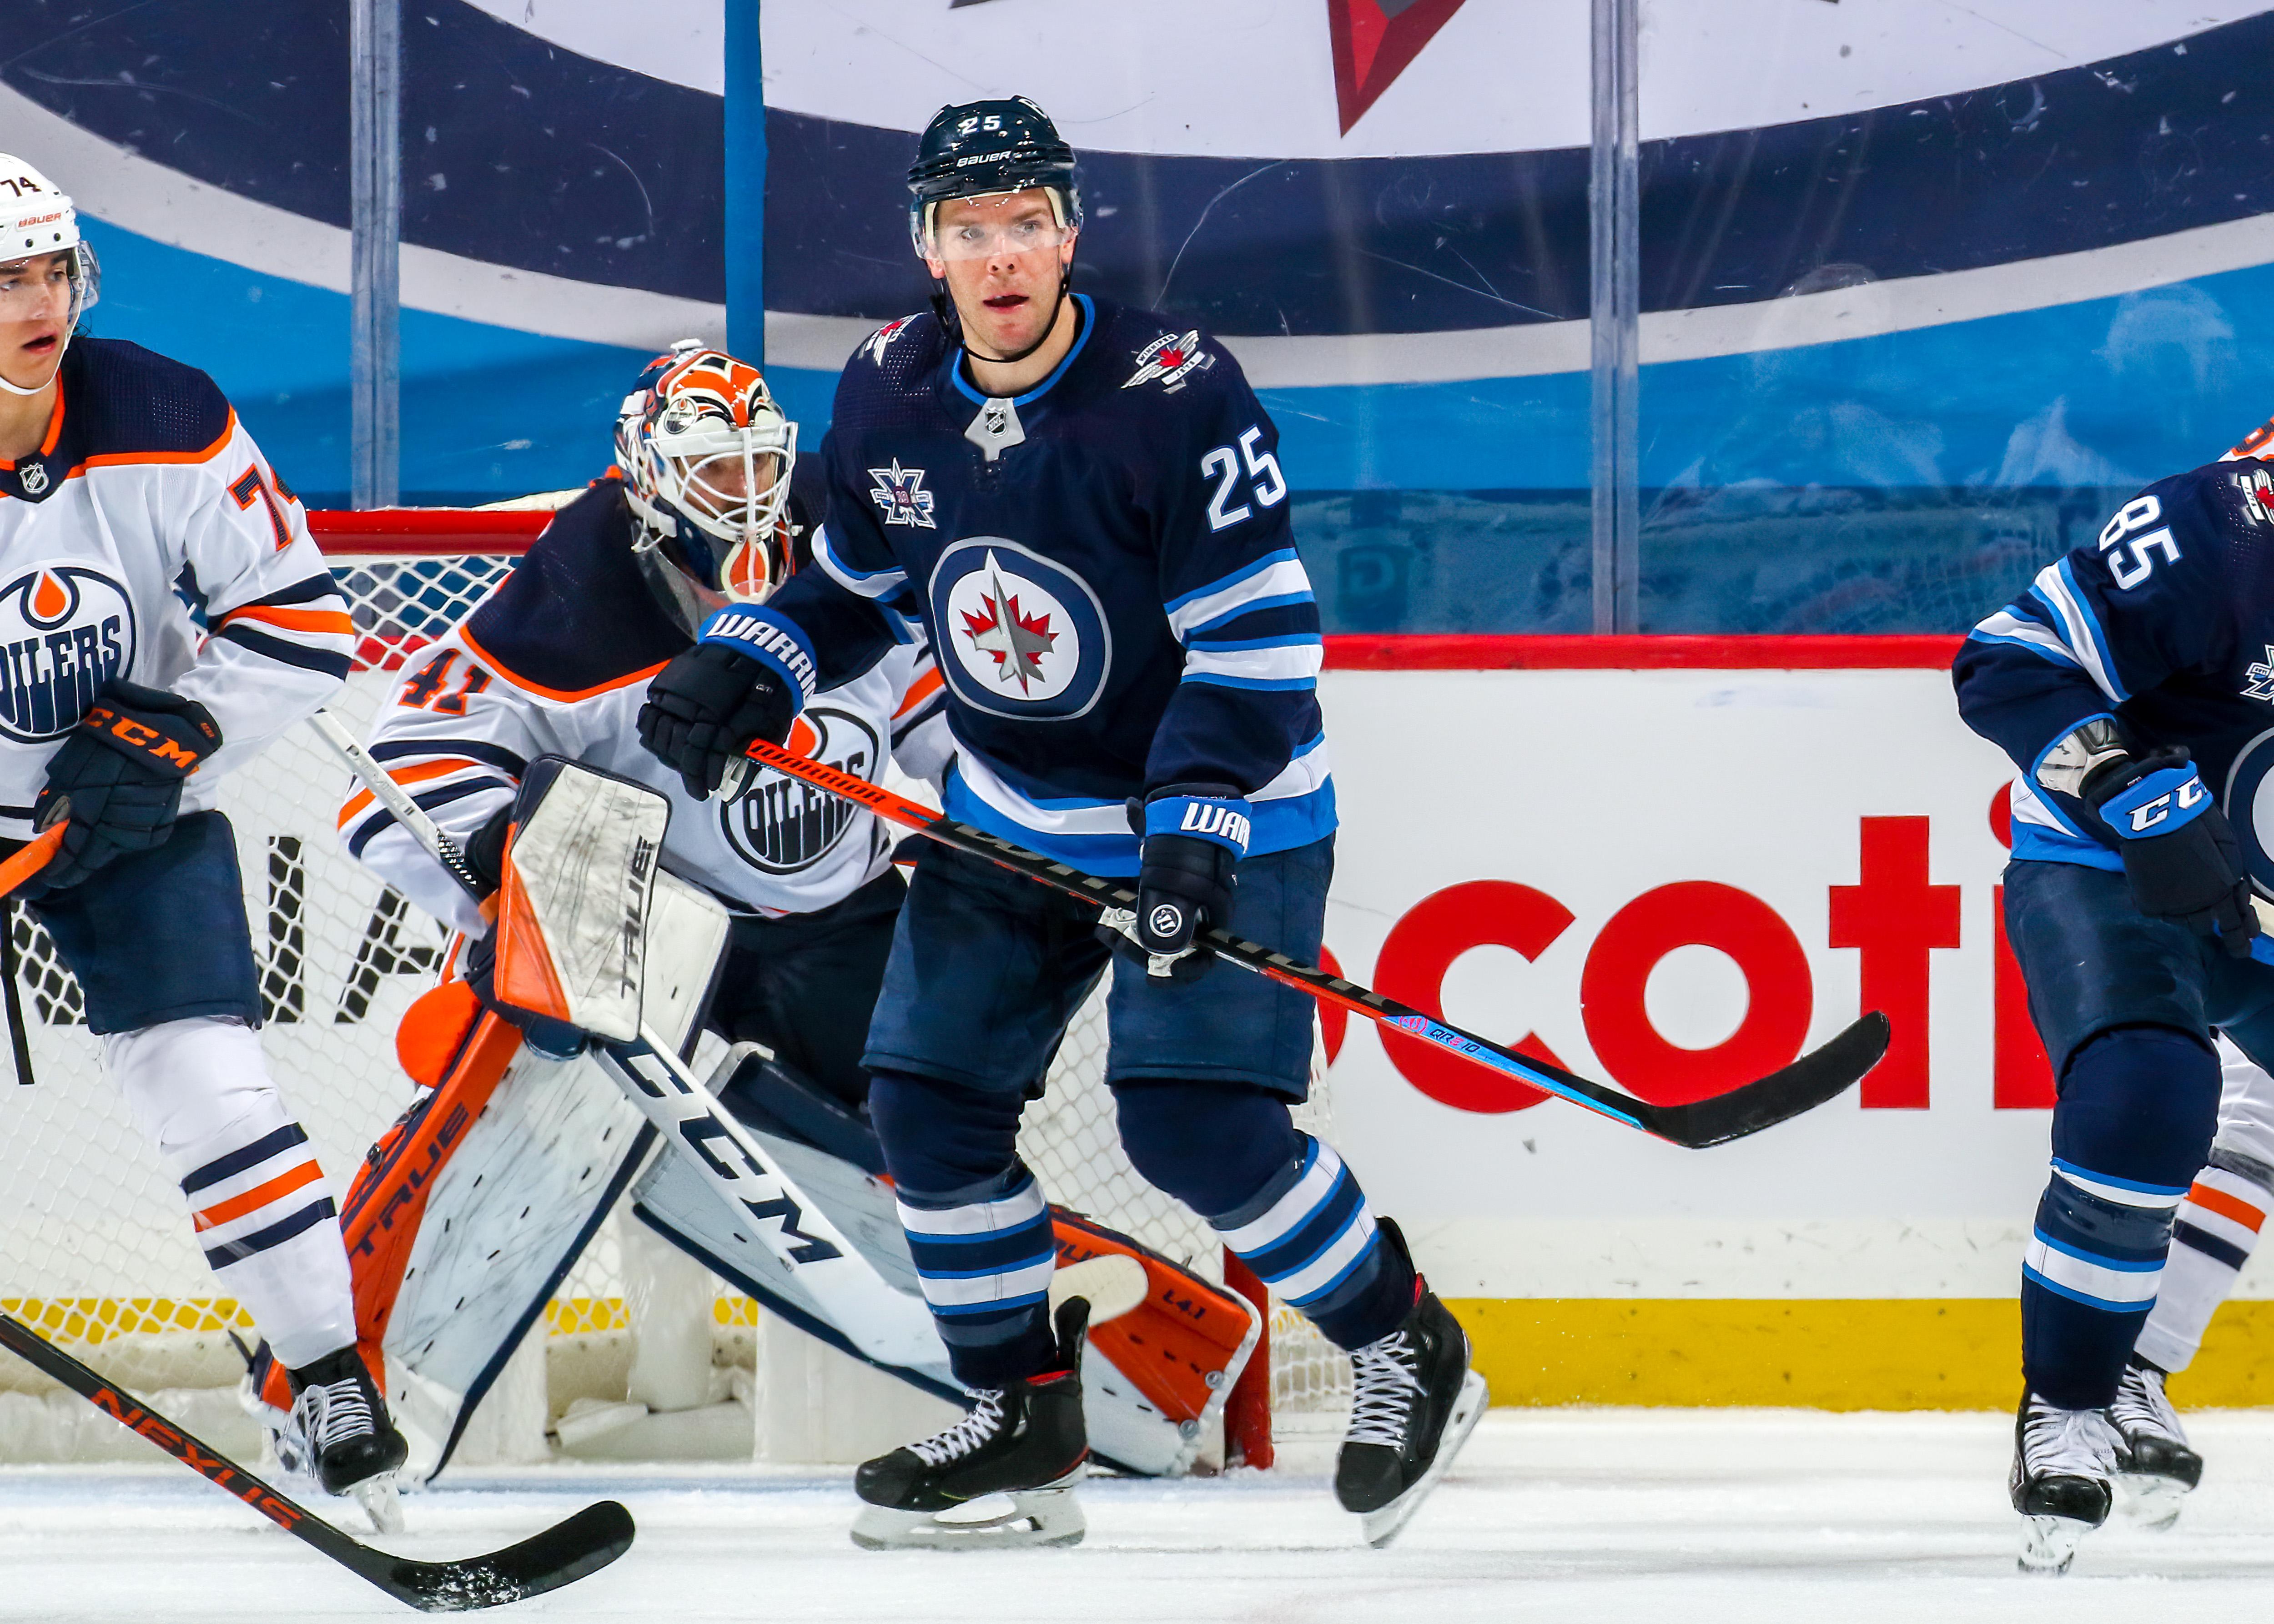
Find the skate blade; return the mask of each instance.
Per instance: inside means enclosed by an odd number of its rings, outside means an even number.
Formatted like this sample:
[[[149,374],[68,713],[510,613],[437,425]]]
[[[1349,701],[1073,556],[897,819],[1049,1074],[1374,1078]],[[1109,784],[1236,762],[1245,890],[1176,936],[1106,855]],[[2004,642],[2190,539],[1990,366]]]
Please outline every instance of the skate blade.
[[[2082,1538],[2091,1525],[2077,1519],[2026,1514],[2022,1518],[2022,1543],[2017,1560],[2019,1570],[2027,1574],[2054,1577],[2068,1571]]]
[[[371,1521],[375,1532],[384,1536],[403,1533],[405,1527],[395,1474],[389,1472],[352,1485],[349,1491]]]
[[[2132,1524],[2150,1531],[2162,1532],[2172,1529],[2181,1513],[2189,1491],[2188,1485],[2171,1477],[2134,1473],[2120,1473],[2115,1481],[2124,1492],[2119,1501],[2124,1518]]]
[[[952,1513],[930,1514],[863,1505],[850,1531],[853,1543],[865,1550],[928,1549],[947,1551],[1010,1549],[1034,1546],[1068,1546],[1080,1543],[1086,1534],[1086,1521],[1069,1479],[1058,1485],[988,1497],[988,1500],[1008,1498],[1012,1507],[999,1515],[954,1520]]]
[[[1465,1372],[1462,1387],[1449,1414],[1435,1455],[1424,1475],[1398,1497],[1374,1511],[1360,1515],[1362,1532],[1368,1545],[1377,1549],[1388,1546],[1398,1535],[1449,1469],[1488,1405],[1488,1388],[1483,1377],[1472,1369]]]

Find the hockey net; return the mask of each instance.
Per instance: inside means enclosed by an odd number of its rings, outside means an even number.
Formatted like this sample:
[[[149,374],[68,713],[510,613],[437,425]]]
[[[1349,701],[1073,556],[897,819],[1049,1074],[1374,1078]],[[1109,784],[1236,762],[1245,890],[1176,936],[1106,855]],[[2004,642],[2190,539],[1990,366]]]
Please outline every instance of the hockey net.
[[[244,1368],[229,1333],[251,1339],[250,1320],[215,1290],[175,1190],[101,1072],[101,1043],[86,1031],[78,988],[41,930],[18,909],[11,923],[34,1081],[11,1086],[9,1119],[0,1140],[0,1308],[25,1319],[123,1385],[141,1391],[233,1389]],[[346,775],[310,730],[294,729],[225,784],[222,804],[236,828],[262,995],[267,1061],[340,1194],[362,1154],[412,1098],[392,1044],[396,1020],[436,973],[444,931],[345,856],[334,833]],[[316,515],[318,531],[360,633],[354,675],[330,710],[361,737],[404,662],[443,634],[506,573],[548,515],[542,512],[418,512]],[[1019,1144],[1049,1196],[1215,1279],[1223,1278],[1221,1245],[1201,1219],[1141,1180],[1120,1151],[1103,1075],[1103,997],[1085,1007],[1055,1063],[1045,1098],[1028,1109]],[[564,1282],[538,1328],[555,1350],[631,1336],[636,1310],[655,1295],[638,1276],[647,1248],[621,1242],[612,1218]],[[1275,1302],[1269,1323],[1270,1425],[1284,1436],[1337,1430],[1348,1402],[1348,1361],[1291,1311]],[[68,1457],[74,1447],[53,1425],[11,1424],[6,1408],[49,1387],[17,1361],[0,1361],[0,1461]],[[706,1314],[719,1328],[724,1359],[751,1357],[758,1305],[714,1282],[674,1298],[677,1312]],[[1308,1131],[1332,1137],[1323,1071],[1315,1067],[1314,1099],[1299,1118]]]

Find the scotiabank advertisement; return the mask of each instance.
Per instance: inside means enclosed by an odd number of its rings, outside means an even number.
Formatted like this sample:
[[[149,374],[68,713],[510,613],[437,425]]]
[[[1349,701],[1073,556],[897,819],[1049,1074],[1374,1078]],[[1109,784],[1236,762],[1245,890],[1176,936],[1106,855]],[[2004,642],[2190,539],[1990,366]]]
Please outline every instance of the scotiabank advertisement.
[[[1995,1297],[2010,1296],[2046,1159],[2051,1084],[1998,923],[2007,762],[1959,722],[1941,664],[1906,669],[1330,670],[1321,683],[1343,821],[1326,939],[1344,974],[1472,1031],[1656,1101],[1696,1099],[1775,1070],[1874,1007],[1893,1019],[1894,1048],[1857,1091],[1758,1137],[1703,1151],[1678,1149],[1358,1018],[1330,1027],[1333,1133],[1382,1208],[1399,1216],[1441,1292],[1502,1297]]]

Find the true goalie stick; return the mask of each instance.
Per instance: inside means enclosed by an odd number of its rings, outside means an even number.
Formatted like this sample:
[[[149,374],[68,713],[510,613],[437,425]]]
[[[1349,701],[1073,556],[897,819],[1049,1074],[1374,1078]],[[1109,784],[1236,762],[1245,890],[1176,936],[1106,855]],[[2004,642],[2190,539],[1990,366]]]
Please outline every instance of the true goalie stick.
[[[1758,1132],[1827,1101],[1856,1083],[1886,1054],[1889,1024],[1882,1012],[1868,1012],[1824,1045],[1771,1074],[1712,1098],[1675,1105],[1654,1104],[1517,1054],[1336,975],[1219,929],[1205,933],[1207,945],[1230,962],[1615,1120],[1686,1147],[1705,1147]],[[868,808],[884,819],[990,861],[1069,896],[1100,905],[1107,922],[1126,934],[1138,898],[1125,886],[1081,872],[968,824],[958,823],[873,784],[759,740],[748,746],[748,759]]]
[[[428,1613],[470,1611],[500,1605],[559,1589],[608,1565],[630,1548],[636,1530],[628,1509],[614,1500],[599,1501],[532,1538],[493,1553],[452,1561],[427,1562],[400,1557],[362,1545],[135,1399],[11,1316],[0,1312],[0,1343],[157,1447],[229,1492],[324,1555],[411,1607]]]

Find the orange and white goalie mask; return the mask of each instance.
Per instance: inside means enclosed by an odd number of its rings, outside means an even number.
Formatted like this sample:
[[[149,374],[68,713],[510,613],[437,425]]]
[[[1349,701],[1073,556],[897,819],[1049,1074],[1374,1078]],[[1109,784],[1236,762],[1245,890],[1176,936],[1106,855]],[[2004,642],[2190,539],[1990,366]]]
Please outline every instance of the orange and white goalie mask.
[[[681,340],[652,364],[640,387],[625,399],[616,427],[617,461],[640,532],[634,548],[651,583],[690,635],[719,607],[762,602],[795,568],[788,502],[797,430],[781,411],[756,368],[693,340]]]

